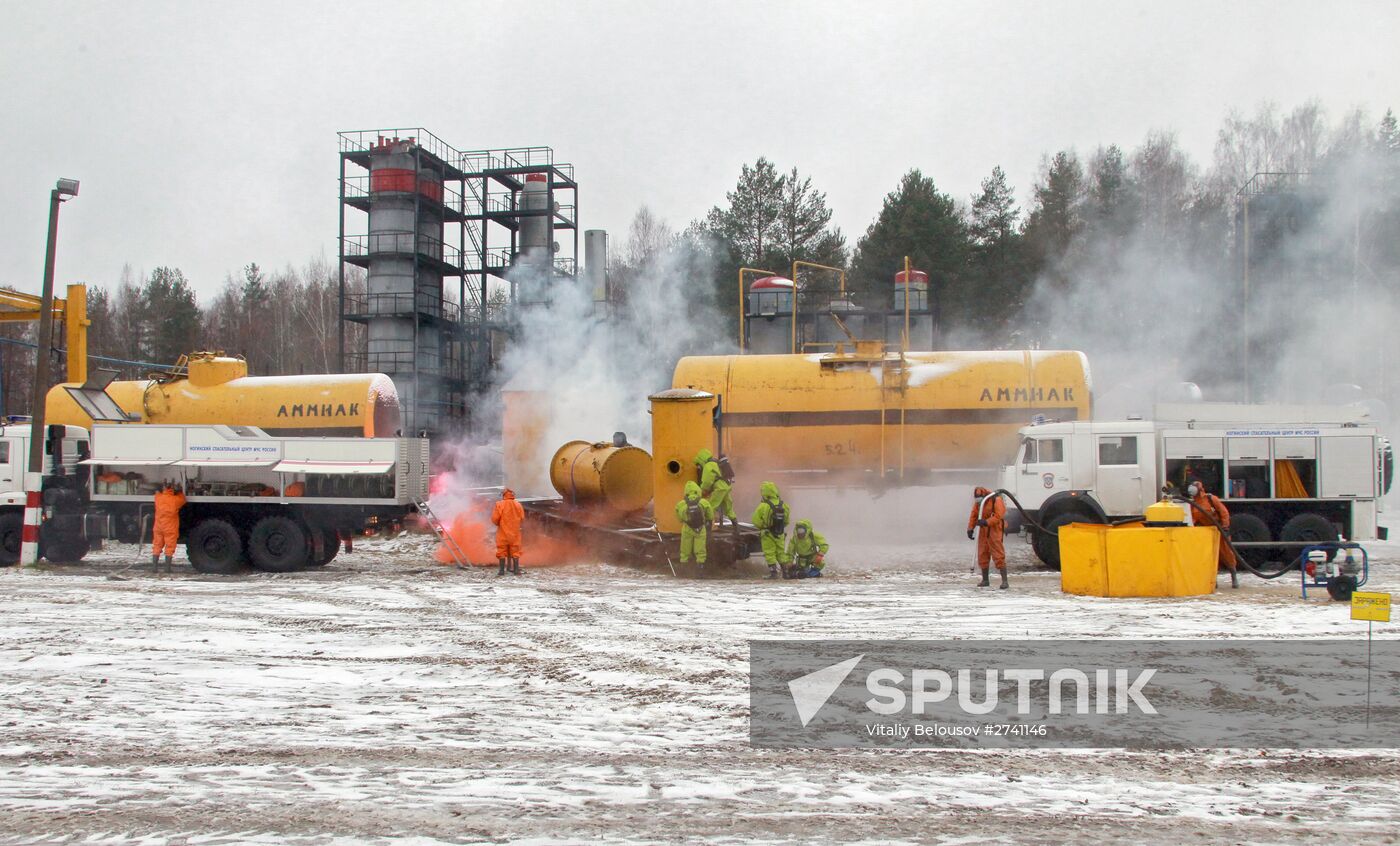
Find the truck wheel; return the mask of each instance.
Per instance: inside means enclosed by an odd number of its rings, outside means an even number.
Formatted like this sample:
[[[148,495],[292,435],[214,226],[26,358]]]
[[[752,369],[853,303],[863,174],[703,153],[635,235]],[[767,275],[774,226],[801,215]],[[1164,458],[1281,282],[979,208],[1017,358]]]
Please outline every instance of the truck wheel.
[[[201,573],[226,575],[238,573],[244,566],[243,545],[235,526],[224,520],[212,518],[201,521],[187,534],[186,551],[193,569]]]
[[[309,544],[306,530],[296,520],[285,516],[275,515],[262,518],[254,525],[249,537],[249,552],[255,567],[272,572],[291,572],[307,566],[309,562]]]
[[[47,539],[41,546],[41,556],[52,563],[77,563],[85,556],[90,549],[90,544],[86,538],[76,535],[65,535]]]
[[[320,567],[329,564],[338,554],[340,547],[339,535],[334,529],[324,528],[322,532],[323,542],[323,553],[318,560],[310,562],[312,566]]]
[[[1032,546],[1038,558],[1052,569],[1059,570],[1061,565],[1058,541],[1058,532],[1061,527],[1076,522],[1100,522],[1094,518],[1075,512],[1064,512],[1053,517],[1043,525],[1047,532],[1041,532],[1032,528]]]
[[[1335,541],[1338,533],[1331,521],[1316,513],[1303,513],[1290,518],[1284,525],[1280,533],[1280,540],[1286,542],[1306,542],[1311,543]],[[1297,556],[1301,551],[1297,548],[1286,548],[1285,558]],[[1326,560],[1331,561],[1335,556],[1335,551],[1330,551]]]
[[[23,518],[22,514],[15,512],[8,512],[0,515],[0,566],[10,566],[19,562],[22,540]]]
[[[1266,523],[1260,518],[1251,514],[1238,514],[1231,519],[1230,540],[1237,543],[1250,542],[1266,542],[1273,539]],[[1277,560],[1279,553],[1278,548],[1268,547],[1251,547],[1238,550],[1238,554],[1245,557],[1249,563],[1254,564]]]

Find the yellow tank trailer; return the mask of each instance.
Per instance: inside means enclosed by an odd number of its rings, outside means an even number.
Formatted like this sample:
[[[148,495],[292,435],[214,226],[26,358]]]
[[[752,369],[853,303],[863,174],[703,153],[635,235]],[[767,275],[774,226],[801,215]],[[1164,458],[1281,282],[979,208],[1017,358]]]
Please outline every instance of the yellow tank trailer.
[[[112,382],[106,389],[124,411],[138,416],[143,424],[221,424],[259,427],[273,435],[394,437],[401,427],[398,395],[390,378],[382,374],[336,374],[260,377],[248,377],[246,361],[210,353],[194,353],[189,357],[186,377]],[[94,422],[59,385],[48,393],[46,411],[49,423],[91,427]]]
[[[702,390],[719,396],[722,450],[733,458],[746,487],[756,487],[758,479],[790,472],[801,473],[804,481],[813,482],[812,471],[826,471],[834,484],[837,476],[870,475],[913,481],[933,470],[995,467],[1005,462],[1016,442],[1016,430],[1038,414],[1065,421],[1090,417],[1091,385],[1087,360],[1081,352],[1059,351],[909,352],[902,358],[876,342],[857,342],[855,351],[801,355],[706,356],[681,358],[674,372],[673,387]]]

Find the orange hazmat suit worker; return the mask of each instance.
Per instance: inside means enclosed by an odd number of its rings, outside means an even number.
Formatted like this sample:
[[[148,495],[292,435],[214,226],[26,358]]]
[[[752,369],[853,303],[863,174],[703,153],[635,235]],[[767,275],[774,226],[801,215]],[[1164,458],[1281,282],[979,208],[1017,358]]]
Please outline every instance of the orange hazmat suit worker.
[[[973,493],[974,501],[968,522],[967,535],[971,540],[977,531],[977,560],[981,573],[981,580],[978,586],[989,586],[989,563],[994,563],[1001,576],[1000,589],[1008,588],[1004,546],[1003,542],[1006,508],[1001,496],[994,494],[984,487],[977,487]]]
[[[521,575],[520,558],[522,551],[522,527],[524,519],[524,511],[511,489],[507,488],[503,490],[501,499],[495,503],[490,520],[496,527],[496,551],[499,565],[498,576],[505,575],[508,569],[515,575]]]
[[[180,533],[179,522],[179,511],[186,503],[186,497],[168,481],[163,488],[154,495],[154,517],[152,541],[152,565],[158,564],[160,556],[163,550],[167,567],[171,566]]]
[[[1208,492],[1204,483],[1198,479],[1192,479],[1187,488],[1187,494],[1191,501],[1192,515],[1192,523],[1196,526],[1217,527],[1221,536],[1218,551],[1218,563],[1230,570],[1233,587],[1238,587],[1237,560],[1233,550],[1225,541],[1229,534],[1231,519],[1228,509],[1219,498]]]

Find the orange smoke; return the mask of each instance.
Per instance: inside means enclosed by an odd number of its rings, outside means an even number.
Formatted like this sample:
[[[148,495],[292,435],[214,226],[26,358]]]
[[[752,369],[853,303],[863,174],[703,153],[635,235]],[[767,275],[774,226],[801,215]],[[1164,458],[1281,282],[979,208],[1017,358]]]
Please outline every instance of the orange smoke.
[[[489,503],[481,502],[452,518],[448,532],[469,562],[477,566],[497,566],[493,528],[490,522]],[[590,560],[583,549],[577,545],[539,532],[527,515],[523,530],[521,564],[525,567],[556,566]],[[435,552],[435,560],[444,564],[455,564],[453,553],[441,543]]]

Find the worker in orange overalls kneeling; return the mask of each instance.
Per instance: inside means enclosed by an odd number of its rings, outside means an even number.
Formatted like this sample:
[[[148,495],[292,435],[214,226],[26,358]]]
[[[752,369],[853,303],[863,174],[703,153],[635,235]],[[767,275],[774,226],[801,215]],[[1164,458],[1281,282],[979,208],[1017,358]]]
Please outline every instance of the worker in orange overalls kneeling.
[[[499,567],[498,576],[505,575],[508,569],[515,575],[521,575],[520,557],[522,552],[522,528],[524,517],[524,511],[511,489],[507,488],[502,491],[502,497],[494,506],[490,520],[496,527],[496,549]]]
[[[1231,517],[1228,509],[1219,498],[1208,492],[1204,483],[1199,479],[1192,479],[1187,488],[1187,494],[1191,502],[1193,526],[1215,526],[1220,534],[1218,553],[1218,565],[1226,567],[1230,571],[1232,588],[1238,588],[1237,559],[1233,550],[1227,542],[1230,533]]]
[[[973,493],[974,501],[968,522],[967,537],[971,540],[977,530],[978,552],[978,565],[981,570],[980,588],[990,586],[989,573],[989,563],[994,563],[1001,576],[1000,590],[1009,588],[1003,540],[1006,509],[1001,497],[982,487],[977,487]]]
[[[152,540],[152,566],[158,565],[163,549],[167,571],[172,568],[173,556],[177,545],[180,532],[179,513],[187,500],[181,490],[170,481],[166,481],[162,489],[154,495],[154,516]]]

